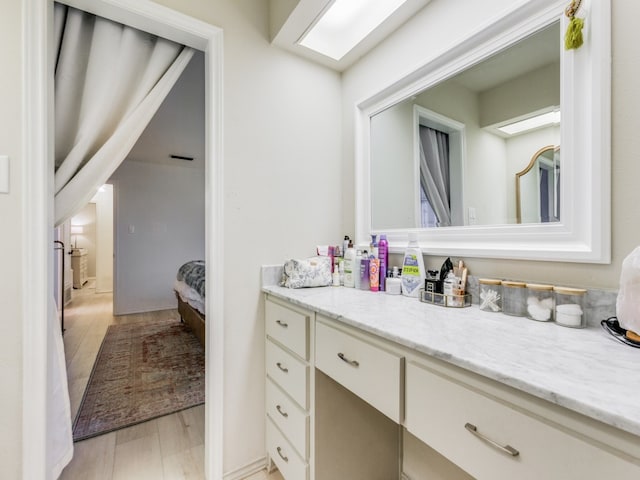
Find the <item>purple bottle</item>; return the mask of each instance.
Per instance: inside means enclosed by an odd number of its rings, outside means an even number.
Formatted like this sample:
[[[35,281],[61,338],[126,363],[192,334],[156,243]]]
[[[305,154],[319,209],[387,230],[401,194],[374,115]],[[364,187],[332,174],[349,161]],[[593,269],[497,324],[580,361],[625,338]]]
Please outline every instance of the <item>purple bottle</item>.
[[[378,243],[378,256],[380,263],[380,274],[379,291],[385,291],[386,287],[386,280],[388,264],[388,242],[385,234],[381,234],[380,239]]]
[[[362,257],[360,268],[360,290],[370,290],[369,265],[370,262],[368,252],[365,250]]]

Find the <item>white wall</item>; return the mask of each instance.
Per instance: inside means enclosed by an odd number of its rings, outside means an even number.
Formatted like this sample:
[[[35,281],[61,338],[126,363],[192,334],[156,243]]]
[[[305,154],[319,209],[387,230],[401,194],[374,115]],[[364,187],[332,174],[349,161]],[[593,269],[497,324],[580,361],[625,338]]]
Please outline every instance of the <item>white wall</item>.
[[[0,400],[0,478],[20,478],[22,457],[22,354],[23,330],[22,307],[29,299],[23,296],[22,282],[23,260],[22,235],[23,219],[21,210],[23,205],[21,184],[23,172],[23,153],[21,140],[23,132],[22,89],[22,6],[21,1],[3,2],[0,18],[0,59],[3,73],[0,77],[0,102],[3,114],[0,118],[0,153],[10,157],[10,194],[0,194],[0,282],[0,380],[3,390]]]
[[[161,165],[142,162],[124,161],[111,178],[114,187],[115,209],[115,272],[114,311],[116,315],[176,308],[176,299],[172,289],[178,267],[187,261],[204,258],[204,176],[202,170],[175,165]]]
[[[87,271],[88,277],[95,277],[96,273],[96,207],[95,203],[88,203],[75,215],[71,218],[71,225],[83,226],[83,234],[71,235],[71,240],[74,247],[87,249]]]
[[[113,186],[109,184],[103,186],[100,190],[94,197],[96,209],[96,293],[104,293],[113,291],[113,272],[114,264],[113,249],[114,239],[113,216]]]
[[[260,264],[282,263],[286,258],[313,255],[317,244],[338,244],[345,234],[353,234],[353,225],[345,228],[341,222],[342,186],[340,75],[270,45],[268,1],[260,0],[220,0],[215,2],[162,0],[162,4],[224,28],[224,157],[225,343],[224,445],[225,449],[224,471],[232,471],[264,456],[264,307],[260,287]]]
[[[377,229],[382,228],[386,229],[416,227],[415,213],[416,201],[414,185],[416,181],[414,170],[414,139],[413,106],[407,101],[383,111],[371,119],[371,158],[372,226]]]

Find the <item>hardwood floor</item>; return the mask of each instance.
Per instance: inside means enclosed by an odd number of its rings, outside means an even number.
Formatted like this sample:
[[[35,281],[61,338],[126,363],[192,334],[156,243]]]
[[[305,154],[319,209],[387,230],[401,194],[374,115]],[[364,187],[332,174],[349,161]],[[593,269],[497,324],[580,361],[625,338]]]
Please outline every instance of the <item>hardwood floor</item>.
[[[60,480],[157,480],[204,479],[204,404],[137,425],[75,443],[74,459],[63,471]],[[114,317],[112,310],[112,293],[95,294],[94,282],[90,280],[82,289],[73,291],[73,301],[65,308],[65,330],[64,339],[72,418],[76,415],[97,354],[108,326],[112,324],[130,323],[179,317],[177,310],[171,310]],[[283,480],[278,471],[270,475],[263,471],[251,476],[246,480]]]

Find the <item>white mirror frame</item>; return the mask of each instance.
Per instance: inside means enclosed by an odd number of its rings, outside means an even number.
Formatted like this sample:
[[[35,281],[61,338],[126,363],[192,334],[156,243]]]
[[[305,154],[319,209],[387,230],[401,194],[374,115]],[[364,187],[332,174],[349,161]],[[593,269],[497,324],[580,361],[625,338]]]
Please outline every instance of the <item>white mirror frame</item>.
[[[611,11],[610,0],[583,0],[578,16],[585,17],[584,45],[577,50],[561,51],[561,141],[563,169],[571,173],[562,177],[561,202],[561,222],[550,224],[474,226],[416,229],[423,253],[436,255],[595,263],[611,263],[611,188],[610,184],[611,126]],[[356,157],[355,185],[356,201],[356,240],[358,245],[368,244],[370,233],[386,233],[391,253],[402,253],[407,243],[409,229],[371,229],[370,136],[370,117],[385,109],[456,74],[559,19],[563,37],[568,23],[564,10],[568,3],[564,0],[525,0],[471,34],[451,49],[369,98],[356,105],[355,133]]]

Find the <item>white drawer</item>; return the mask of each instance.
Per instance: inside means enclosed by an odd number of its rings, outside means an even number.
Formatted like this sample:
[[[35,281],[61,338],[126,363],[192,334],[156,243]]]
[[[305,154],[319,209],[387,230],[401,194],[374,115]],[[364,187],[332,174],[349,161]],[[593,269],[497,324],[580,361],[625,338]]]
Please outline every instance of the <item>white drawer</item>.
[[[304,459],[308,458],[308,441],[309,418],[306,412],[303,410],[278,387],[271,380],[267,379],[266,384],[266,410],[267,414],[283,433],[297,451]]]
[[[308,339],[308,333],[309,317],[298,312],[290,309],[268,300],[267,299],[265,304],[266,314],[266,331],[267,335],[276,340],[289,349],[301,357],[308,360],[309,356]]]
[[[303,362],[278,346],[267,339],[266,346],[266,374],[297,402],[304,410],[308,410],[308,366]]]
[[[555,427],[534,418],[503,403],[488,397],[416,364],[409,362],[406,369],[406,429],[479,480],[530,480],[614,479],[618,480],[640,478],[640,468],[616,456]],[[502,446],[510,446],[518,451],[517,457],[480,438],[466,428],[467,424],[475,426],[478,434],[483,435]]]
[[[402,357],[329,326],[320,322],[316,322],[316,367],[390,418],[397,423],[401,423],[401,397]]]
[[[308,465],[297,453],[271,420],[267,419],[266,432],[267,450],[270,457],[277,467],[285,480],[308,480]]]

